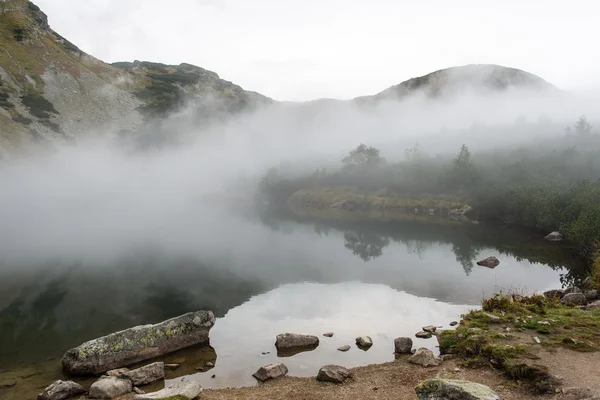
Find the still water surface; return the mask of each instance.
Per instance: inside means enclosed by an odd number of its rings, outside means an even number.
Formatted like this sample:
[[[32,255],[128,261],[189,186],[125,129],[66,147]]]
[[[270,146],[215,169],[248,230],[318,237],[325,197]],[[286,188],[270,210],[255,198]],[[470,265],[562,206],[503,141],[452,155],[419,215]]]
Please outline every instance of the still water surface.
[[[178,353],[164,358],[168,361],[183,361],[187,364],[167,378],[190,373],[206,387],[218,387],[256,384],[251,375],[260,366],[279,360],[273,344],[277,333],[292,332],[319,335],[328,331],[336,333],[332,339],[322,338],[318,349],[283,359],[293,376],[313,376],[322,364],[335,363],[349,367],[393,360],[393,338],[400,336],[412,337],[424,324],[444,326],[480,303],[482,298],[499,290],[518,290],[528,293],[559,287],[561,282],[577,276],[578,267],[568,250],[557,244],[503,229],[476,226],[436,225],[416,222],[331,224],[286,220],[249,220],[235,216],[235,241],[223,241],[211,252],[199,242],[199,251],[178,255],[148,248],[102,260],[57,258],[29,263],[1,261],[0,276],[0,380],[17,377],[17,386],[4,390],[6,396],[32,395],[41,386],[61,377],[59,358],[67,349],[87,340],[140,324],[153,323],[194,310],[211,309],[218,318],[211,332],[211,348]],[[474,261],[495,254],[501,261],[495,270],[477,266]],[[355,347],[354,338],[363,335],[371,336],[375,345],[366,352]],[[216,358],[215,367],[206,372],[196,372],[193,365]],[[437,341],[415,339],[415,345],[436,349]],[[345,344],[353,346],[348,353],[337,352],[336,348]]]

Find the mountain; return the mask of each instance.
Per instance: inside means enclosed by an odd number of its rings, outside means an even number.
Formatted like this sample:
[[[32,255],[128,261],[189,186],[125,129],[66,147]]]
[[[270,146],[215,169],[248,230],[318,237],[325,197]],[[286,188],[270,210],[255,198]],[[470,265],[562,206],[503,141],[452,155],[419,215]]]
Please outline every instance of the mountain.
[[[500,92],[515,88],[538,91],[558,92],[559,90],[554,86],[536,75],[517,69],[491,64],[473,64],[439,70],[420,77],[413,78],[391,87],[375,95],[358,97],[353,100],[360,104],[370,104],[389,99],[402,99],[420,92],[429,97],[453,96],[466,92],[478,93],[493,92]]]
[[[60,139],[74,140],[81,132],[99,132],[110,130],[135,129],[149,120],[162,117],[177,110],[186,102],[197,104],[199,113],[214,115],[231,113],[270,103],[271,99],[254,92],[246,91],[240,87],[219,77],[216,73],[188,64],[173,66],[148,62],[128,62],[107,64],[87,54],[49,27],[47,16],[32,2],[24,0],[0,0],[0,153],[33,141]]]

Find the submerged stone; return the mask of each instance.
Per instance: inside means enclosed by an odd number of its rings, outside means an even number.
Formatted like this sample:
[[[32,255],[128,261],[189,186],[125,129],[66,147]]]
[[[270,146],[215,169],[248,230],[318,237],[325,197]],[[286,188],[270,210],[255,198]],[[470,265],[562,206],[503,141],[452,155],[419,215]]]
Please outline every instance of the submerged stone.
[[[153,325],[138,326],[89,341],[75,348],[68,350],[62,358],[62,363],[65,370],[72,375],[93,375],[163,355],[189,346],[208,342],[210,330],[214,324],[215,318],[211,311],[199,311],[190,313]]]
[[[415,387],[415,391],[419,400],[442,400],[446,399],[459,400],[500,400],[499,396],[487,386],[469,381],[444,379],[430,379],[420,383]]]

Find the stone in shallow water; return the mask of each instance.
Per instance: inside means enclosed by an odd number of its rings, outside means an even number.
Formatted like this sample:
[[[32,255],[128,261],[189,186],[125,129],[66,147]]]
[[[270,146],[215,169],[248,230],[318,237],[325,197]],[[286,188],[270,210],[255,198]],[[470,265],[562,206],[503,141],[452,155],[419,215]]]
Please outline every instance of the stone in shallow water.
[[[458,323],[457,321],[453,321],[452,322],[451,321],[449,325],[451,326],[455,326],[459,324]]]
[[[274,379],[285,376],[288,372],[288,368],[282,363],[276,363],[267,365],[260,368],[257,372],[253,374],[253,377],[262,382],[264,382],[270,379]]]
[[[58,380],[46,388],[43,393],[42,393],[37,396],[37,400],[62,400],[70,398],[84,393],[85,391],[82,386],[74,382],[70,381],[66,381]]]
[[[373,343],[372,339],[368,336],[363,336],[361,337],[357,337],[355,341],[357,346],[362,349],[366,349],[370,348],[373,344]]]
[[[418,338],[424,339],[428,339],[432,337],[432,333],[428,332],[419,332],[414,335]]]
[[[168,400],[172,399],[183,400],[191,400],[197,397],[201,393],[202,389],[201,385],[197,382],[191,380],[184,383],[179,383],[153,393],[139,394],[133,397],[133,400]]]
[[[436,357],[432,351],[428,349],[424,348],[419,348],[409,359],[410,363],[423,366],[423,367],[436,366],[440,365],[443,361],[438,357]]]
[[[422,331],[426,332],[433,333],[437,330],[437,327],[432,325],[428,325],[430,326],[426,326],[422,327]]]
[[[489,268],[494,268],[498,266],[500,262],[495,256],[491,256],[477,262],[477,265],[482,266]]]
[[[346,379],[351,378],[353,375],[351,371],[344,367],[335,365],[326,365],[321,367],[319,371],[316,379],[322,382],[343,383]]]
[[[429,379],[416,386],[415,391],[419,400],[444,400],[448,399],[457,400],[500,400],[499,396],[487,386],[472,382],[459,380],[439,379]]]
[[[563,239],[563,235],[559,232],[557,231],[555,231],[545,236],[545,239],[551,241],[560,241]]]
[[[399,337],[394,340],[395,353],[400,354],[410,354],[412,349],[413,343],[412,339],[407,337]]]
[[[113,376],[107,376],[101,378],[90,386],[89,397],[92,399],[113,399],[128,393],[132,392],[133,388],[131,381],[125,379],[121,379]]]
[[[134,370],[129,371],[122,373],[119,377],[123,379],[127,379],[131,381],[133,385],[144,385],[165,378],[164,363],[162,362],[156,362]]]
[[[326,337],[330,338],[334,336],[334,333],[332,332],[326,332],[328,333],[324,333],[323,336]]]
[[[285,333],[277,335],[275,345],[277,349],[288,349],[318,346],[319,342],[319,338],[315,336],[311,335],[298,334],[290,333]]]
[[[338,347],[337,350],[342,352],[346,352],[350,350],[351,346],[347,345],[345,345]]]
[[[63,368],[72,375],[93,375],[163,355],[193,345],[207,342],[210,330],[214,324],[215,318],[211,311],[200,311],[186,314],[154,325],[140,326],[118,332],[96,339],[87,342],[66,352],[62,359]]]

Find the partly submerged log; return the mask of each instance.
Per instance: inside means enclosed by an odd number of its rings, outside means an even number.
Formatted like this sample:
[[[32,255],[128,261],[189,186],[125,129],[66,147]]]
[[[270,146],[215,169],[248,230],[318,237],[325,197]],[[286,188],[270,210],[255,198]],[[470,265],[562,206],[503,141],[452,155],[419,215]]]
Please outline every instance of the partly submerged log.
[[[86,342],[81,345],[66,352],[62,359],[63,368],[69,373],[75,375],[94,375],[166,354],[190,346],[208,342],[210,330],[214,324],[215,318],[211,311],[200,311],[190,313],[153,325],[138,326]]]

